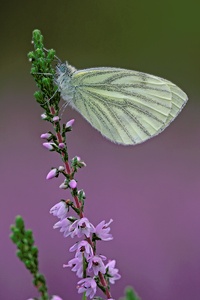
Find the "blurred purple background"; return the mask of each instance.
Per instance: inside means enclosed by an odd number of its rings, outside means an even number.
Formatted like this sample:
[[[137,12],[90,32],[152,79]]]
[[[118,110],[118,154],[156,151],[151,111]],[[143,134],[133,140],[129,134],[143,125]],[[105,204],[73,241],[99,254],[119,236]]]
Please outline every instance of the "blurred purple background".
[[[67,59],[78,68],[98,66],[115,66],[139,70],[169,79],[181,87],[189,96],[189,102],[179,116],[163,133],[141,145],[124,147],[113,144],[104,138],[74,111],[67,109],[63,116],[63,122],[75,117],[73,132],[68,135],[69,153],[71,158],[78,154],[88,165],[78,173],[78,187],[84,189],[87,197],[85,211],[86,215],[95,225],[104,219],[114,218],[111,227],[114,240],[110,242],[98,242],[98,251],[112,259],[116,259],[122,278],[112,288],[113,298],[118,299],[122,296],[125,286],[132,285],[143,300],[200,300],[200,240],[199,236],[200,220],[200,145],[199,72],[200,59],[199,55],[200,43],[199,38],[200,24],[196,22],[195,14],[200,5],[179,7],[178,3],[171,9],[174,2],[170,0],[161,16],[162,8],[157,1],[150,8],[128,0],[126,4],[113,0],[108,3],[104,1],[99,4],[93,1],[68,3],[59,5],[50,0],[48,7],[37,0],[32,8],[23,0],[20,5],[13,2],[11,11],[7,2],[3,5],[1,21],[4,30],[2,34],[1,77],[1,191],[1,207],[0,230],[1,234],[0,283],[0,300],[24,300],[38,295],[31,283],[31,276],[15,255],[15,247],[9,239],[9,228],[17,214],[23,215],[27,228],[32,228],[39,248],[40,269],[46,276],[50,293],[60,295],[64,300],[81,299],[76,290],[77,277],[68,269],[63,269],[62,265],[74,256],[67,251],[76,240],[64,239],[60,232],[52,228],[57,219],[49,214],[49,209],[63,197],[69,197],[69,194],[58,189],[61,179],[46,182],[45,177],[50,168],[61,164],[57,155],[44,149],[39,135],[51,129],[40,117],[42,111],[33,98],[35,86],[29,74],[30,67],[25,55],[30,49],[31,31],[35,28],[40,28],[44,35],[47,47],[54,47],[60,59]]]

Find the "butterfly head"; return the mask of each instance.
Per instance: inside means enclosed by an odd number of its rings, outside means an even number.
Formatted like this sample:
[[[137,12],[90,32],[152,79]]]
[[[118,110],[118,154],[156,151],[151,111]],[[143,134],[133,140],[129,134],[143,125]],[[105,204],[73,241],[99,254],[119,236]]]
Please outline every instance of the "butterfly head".
[[[71,76],[76,70],[75,68],[68,64],[67,60],[66,62],[62,63],[58,63],[56,67],[56,73],[57,77],[64,75]]]

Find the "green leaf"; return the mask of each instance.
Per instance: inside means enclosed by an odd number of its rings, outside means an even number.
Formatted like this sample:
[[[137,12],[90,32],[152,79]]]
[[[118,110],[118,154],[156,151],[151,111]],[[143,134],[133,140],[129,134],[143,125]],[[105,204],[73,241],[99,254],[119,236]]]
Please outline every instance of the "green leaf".
[[[136,293],[132,287],[127,287],[125,291],[125,297],[123,298],[120,299],[122,300],[140,300],[142,299],[138,297]]]

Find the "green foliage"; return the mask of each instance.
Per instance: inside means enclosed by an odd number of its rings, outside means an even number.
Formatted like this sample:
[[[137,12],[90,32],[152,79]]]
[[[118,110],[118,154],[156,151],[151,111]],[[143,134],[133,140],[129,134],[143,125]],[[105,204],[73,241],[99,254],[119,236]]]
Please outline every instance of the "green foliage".
[[[56,112],[59,110],[58,106],[60,99],[60,94],[57,90],[57,86],[54,83],[54,79],[55,71],[52,65],[53,65],[55,58],[55,50],[52,49],[48,50],[45,49],[43,43],[43,36],[39,30],[34,30],[33,33],[32,40],[34,48],[34,51],[29,52],[28,55],[29,60],[32,62],[31,73],[35,80],[39,90],[34,93],[36,100],[40,105],[46,112],[47,116],[47,120],[51,119],[51,115],[48,104],[53,104]]]
[[[132,287],[127,287],[125,291],[125,297],[124,297],[119,300],[141,300],[137,295],[135,291],[134,291]]]
[[[32,232],[30,229],[26,230],[25,227],[23,218],[21,216],[17,216],[15,220],[15,224],[11,226],[12,235],[11,233],[10,237],[14,244],[16,244],[17,248],[17,249],[16,253],[19,259],[23,262],[25,266],[33,276],[33,283],[34,285],[38,290],[41,295],[41,300],[48,300],[49,298],[47,290],[46,281],[44,276],[40,273],[39,274],[38,261],[38,249],[34,244],[34,240]]]

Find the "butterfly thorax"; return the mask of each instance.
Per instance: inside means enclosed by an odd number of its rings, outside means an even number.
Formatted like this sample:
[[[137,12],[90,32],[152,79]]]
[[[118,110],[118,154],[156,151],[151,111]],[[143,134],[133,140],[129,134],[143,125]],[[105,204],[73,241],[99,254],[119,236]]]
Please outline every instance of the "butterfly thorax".
[[[62,98],[67,101],[71,101],[73,98],[75,90],[75,87],[72,85],[71,80],[72,75],[76,70],[73,66],[69,65],[66,61],[66,63],[57,64],[56,69],[55,83],[58,87],[59,92],[60,90],[61,96]]]

